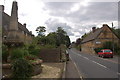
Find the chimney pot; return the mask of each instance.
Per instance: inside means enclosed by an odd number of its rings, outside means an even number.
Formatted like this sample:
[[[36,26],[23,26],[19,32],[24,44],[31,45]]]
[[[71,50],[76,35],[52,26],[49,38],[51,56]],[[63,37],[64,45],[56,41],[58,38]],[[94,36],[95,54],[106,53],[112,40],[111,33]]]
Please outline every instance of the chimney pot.
[[[32,34],[32,31],[29,32]]]
[[[4,12],[4,5],[0,5],[0,11]]]
[[[23,26],[26,27],[26,23],[24,23]]]
[[[103,24],[103,28],[105,26],[109,26],[107,24]]]
[[[96,30],[96,27],[92,27],[93,34]]]

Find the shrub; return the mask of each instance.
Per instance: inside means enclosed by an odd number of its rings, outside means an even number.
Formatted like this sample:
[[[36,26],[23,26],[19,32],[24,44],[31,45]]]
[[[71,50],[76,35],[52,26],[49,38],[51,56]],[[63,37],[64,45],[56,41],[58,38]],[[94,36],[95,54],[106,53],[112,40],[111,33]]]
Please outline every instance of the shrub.
[[[38,58],[37,56],[29,54],[30,55],[26,55],[24,58],[28,60],[34,60]]]
[[[96,53],[101,52],[99,51],[105,48],[103,48],[96,48],[94,49]]]
[[[112,51],[113,47],[113,43],[110,41],[106,42],[103,43],[103,48],[107,49],[111,49]]]
[[[19,58],[23,58],[24,56],[28,55],[28,52],[27,51],[23,49],[17,48],[18,49],[13,49],[11,52],[11,60],[14,60]]]
[[[28,79],[32,76],[33,68],[32,64],[26,60],[22,58],[18,58],[20,59],[16,59],[12,64],[12,71],[13,69],[12,78],[15,80],[30,80]]]
[[[31,49],[30,51],[29,49],[29,54],[34,55],[38,56],[37,55],[39,54],[40,50],[38,49]]]
[[[115,54],[120,54],[119,52],[120,50],[119,44],[111,42],[112,41],[108,41],[108,42],[103,43],[103,48],[110,49],[113,51],[113,44],[114,46],[114,50]]]
[[[25,49],[27,49],[29,54],[34,55],[36,55],[34,56],[38,55],[39,51],[39,47],[38,46],[34,44],[31,44],[26,46],[27,48]]]
[[[6,62],[7,62],[7,58],[9,55],[7,46],[3,45],[2,46],[2,60]]]

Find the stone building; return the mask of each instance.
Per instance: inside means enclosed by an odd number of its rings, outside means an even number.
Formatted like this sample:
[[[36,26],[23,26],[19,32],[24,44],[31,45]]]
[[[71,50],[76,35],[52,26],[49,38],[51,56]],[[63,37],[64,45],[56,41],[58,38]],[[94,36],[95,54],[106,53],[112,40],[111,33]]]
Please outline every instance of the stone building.
[[[4,6],[2,5],[0,5],[0,11],[2,11],[2,30],[3,34],[2,32],[3,43],[17,43],[15,42],[22,44],[27,43],[31,43],[32,39],[33,35],[34,36],[31,31],[30,31],[26,28],[26,24],[22,24],[18,22],[18,6],[16,1],[13,1],[11,13],[11,16],[10,16],[4,12]]]
[[[89,36],[87,36],[82,40],[81,44],[81,48],[83,52],[91,53],[95,53],[94,49],[97,48],[102,47],[104,42],[109,41],[113,41],[117,43],[118,43],[120,39],[118,37],[107,24],[103,24],[103,27],[96,29],[96,27],[93,27],[92,30],[88,35]]]

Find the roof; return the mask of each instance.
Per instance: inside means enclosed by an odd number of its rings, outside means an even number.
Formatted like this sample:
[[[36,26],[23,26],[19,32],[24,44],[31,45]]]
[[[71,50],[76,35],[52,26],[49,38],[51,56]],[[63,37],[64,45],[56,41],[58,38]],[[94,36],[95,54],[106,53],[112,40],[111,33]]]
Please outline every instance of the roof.
[[[83,39],[82,42],[83,43],[91,41],[97,38],[101,32],[102,32],[104,27],[108,27],[115,35],[118,39],[120,39],[117,34],[113,31],[112,30],[107,24],[103,24],[103,27],[101,28],[96,29],[95,32],[90,32],[90,34]]]
[[[7,27],[9,30],[10,17],[9,15],[4,12],[3,13],[3,25],[8,25]],[[22,26],[22,24],[18,22],[18,28],[21,30],[26,32],[27,34],[32,35],[33,35],[26,27],[25,28],[23,24]],[[5,26],[2,27],[5,28]]]
[[[103,28],[99,28],[98,30],[97,28],[95,32],[90,32],[90,34],[83,39],[82,43],[83,43],[96,39],[97,37],[101,32]]]

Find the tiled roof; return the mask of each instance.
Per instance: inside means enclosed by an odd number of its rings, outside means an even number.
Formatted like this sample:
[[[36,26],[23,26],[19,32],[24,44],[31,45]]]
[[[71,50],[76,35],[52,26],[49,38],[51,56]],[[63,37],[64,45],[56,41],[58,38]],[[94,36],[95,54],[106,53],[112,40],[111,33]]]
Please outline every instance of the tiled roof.
[[[95,32],[90,32],[89,35],[84,38],[82,42],[83,43],[96,39],[97,37],[101,32],[103,28],[99,28],[98,30],[97,28]]]

